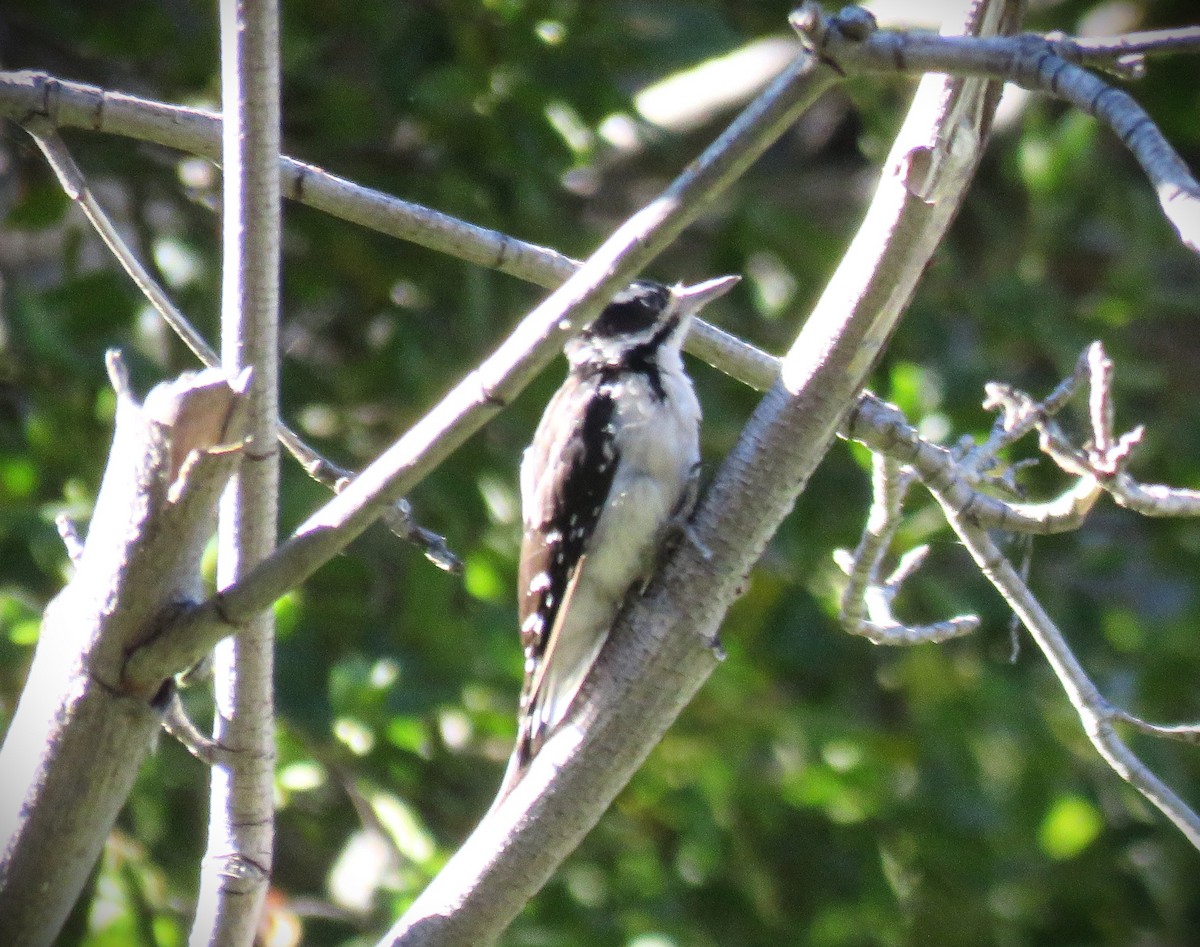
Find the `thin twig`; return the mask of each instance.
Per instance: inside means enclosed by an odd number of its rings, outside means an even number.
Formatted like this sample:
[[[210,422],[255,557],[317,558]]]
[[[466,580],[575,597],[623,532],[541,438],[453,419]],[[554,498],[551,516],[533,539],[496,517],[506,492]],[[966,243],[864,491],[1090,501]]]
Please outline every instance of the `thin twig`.
[[[194,757],[209,766],[216,764],[219,751],[218,744],[202,732],[188,716],[177,689],[172,694],[164,714],[162,725],[164,730],[179,742]]]
[[[1187,54],[1200,52],[1200,27],[1178,27],[1169,29],[1134,32],[1115,37],[1093,38],[1069,37],[1059,34],[1048,34],[1046,38],[1053,43],[1056,53],[1063,58],[1080,65],[1108,71],[1124,79],[1142,79],[1146,73],[1145,57],[1172,54]]]
[[[1123,710],[1117,709],[1114,713],[1114,717],[1129,724],[1141,732],[1158,737],[1175,740],[1195,745],[1200,743],[1200,724],[1159,725],[1147,722]]]
[[[799,59],[658,197],[613,233],[578,272],[528,315],[498,349],[337,496],[297,529],[276,553],[238,583],[181,617],[131,657],[127,669],[131,682],[159,678],[189,664],[248,617],[260,611],[311,574],[380,515],[383,507],[410,489],[514,397],[555,356],[569,336],[596,315],[613,292],[639,272],[749,166],[838,76],[812,59]]]
[[[979,627],[977,616],[958,616],[927,625],[909,625],[896,620],[891,605],[903,582],[918,569],[928,552],[928,547],[920,547],[904,554],[891,576],[882,576],[883,561],[902,519],[903,501],[915,474],[899,462],[880,454],[873,454],[873,502],[866,526],[859,543],[852,555],[841,551],[834,556],[849,579],[842,597],[840,622],[849,633],[867,638],[874,644],[903,645],[944,641],[971,633]]]
[[[1095,341],[1085,352],[1082,361],[1087,367],[1089,379],[1089,420],[1091,427],[1091,441],[1083,447],[1076,447],[1054,421],[1045,415],[1036,418],[1040,447],[1062,470],[1077,476],[1091,478],[1120,505],[1150,517],[1177,517],[1200,516],[1200,491],[1158,484],[1142,484],[1129,475],[1126,469],[1145,430],[1140,426],[1118,436],[1114,434],[1114,413],[1112,387],[1114,376],[1113,366],[1100,343]],[[1015,391],[1011,397],[1029,397]]]
[[[792,15],[793,26],[829,61],[847,73],[924,74],[932,72],[992,77],[1065,100],[1108,125],[1143,168],[1158,195],[1163,212],[1176,229],[1184,245],[1200,254],[1200,184],[1143,108],[1127,94],[1058,54],[1054,41],[1035,35],[979,38],[936,35],[924,32],[864,28],[841,30],[838,17],[827,17],[816,3],[807,2]]]
[[[972,446],[962,454],[961,463],[967,474],[984,472],[1000,452],[1018,441],[1037,428],[1039,421],[1060,412],[1088,378],[1089,364],[1086,353],[1077,360],[1074,371],[1040,402],[1026,396],[1020,396],[1009,386],[993,382],[985,386],[983,409],[999,411],[997,420],[987,440],[981,444]]]
[[[62,139],[44,119],[35,117],[26,122],[26,129],[42,151],[68,197],[77,204],[107,247],[158,314],[206,367],[218,368],[220,361],[215,351],[178,308],[129,247],[95,196]],[[423,527],[414,520],[410,503],[400,498],[381,517],[396,536],[418,546],[432,563],[446,571],[461,572],[462,562],[449,548],[443,537]],[[355,475],[321,455],[288,426],[280,423],[277,438],[311,477],[334,492],[338,492]]]
[[[1114,721],[1134,722],[1131,716],[1115,709],[1100,693],[1067,644],[1060,631],[986,531],[967,521],[933,485],[928,485],[945,512],[948,520],[982,571],[1017,614],[1047,659],[1080,719],[1086,734],[1099,753],[1119,775],[1134,787],[1180,829],[1191,844],[1200,850],[1200,818],[1192,808],[1149,769],[1118,735],[1114,727]]]

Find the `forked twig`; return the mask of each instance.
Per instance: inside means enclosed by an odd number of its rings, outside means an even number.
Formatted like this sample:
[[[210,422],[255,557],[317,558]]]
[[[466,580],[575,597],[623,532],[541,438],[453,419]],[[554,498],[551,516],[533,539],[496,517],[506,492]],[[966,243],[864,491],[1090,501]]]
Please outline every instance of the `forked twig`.
[[[215,351],[192,325],[136,257],[95,197],[81,171],[63,142],[46,120],[34,116],[26,122],[26,129],[42,151],[68,197],[77,204],[102,240],[154,309],[204,365],[211,368],[219,367],[220,361]],[[462,568],[461,560],[451,551],[443,537],[421,526],[414,520],[410,503],[402,498],[389,506],[381,518],[397,536],[420,547],[429,560],[446,571],[459,572]],[[321,455],[288,426],[280,424],[277,438],[313,479],[338,493],[355,475]]]
[[[1200,849],[1200,816],[1141,761],[1116,731],[1115,724],[1124,723],[1145,734],[1200,744],[1200,724],[1160,725],[1143,720],[1104,698],[1022,577],[989,534],[988,528],[1020,529],[1053,522],[1056,527],[1077,527],[1100,493],[1107,492],[1120,504],[1154,516],[1200,515],[1200,495],[1195,491],[1136,483],[1125,470],[1142,429],[1119,436],[1114,435],[1113,368],[1100,343],[1093,343],[1082,355],[1074,373],[1041,402],[1007,385],[989,384],[986,405],[1001,413],[986,443],[961,450],[965,471],[950,452],[922,440],[896,409],[865,395],[847,423],[846,433],[878,451],[876,465],[896,470],[905,463],[938,500],[949,522],[982,571],[1012,607],[1050,663],[1098,753],[1125,779],[1165,814],[1196,847]],[[993,468],[997,450],[1036,430],[1044,453],[1079,481],[1051,506],[1065,506],[1074,512],[1061,518],[1046,516],[1047,505],[1013,504],[979,492],[968,485]],[[1086,378],[1088,385],[1088,414],[1092,437],[1084,447],[1073,446],[1054,418]],[[891,500],[887,518],[892,533],[901,511],[895,488],[876,477],[876,510]],[[1040,518],[1028,515],[1033,505],[1043,509]],[[852,574],[852,585],[861,590],[865,583]],[[860,551],[875,529],[869,524]]]

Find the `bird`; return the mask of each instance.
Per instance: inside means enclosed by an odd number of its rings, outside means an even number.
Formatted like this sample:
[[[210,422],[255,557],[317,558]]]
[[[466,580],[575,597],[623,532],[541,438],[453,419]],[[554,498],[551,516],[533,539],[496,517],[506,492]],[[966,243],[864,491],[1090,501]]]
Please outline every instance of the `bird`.
[[[647,581],[667,530],[690,514],[697,493],[701,409],[680,353],[693,316],[706,304],[728,292],[741,277],[725,276],[689,286],[639,280],[615,295],[591,324],[565,345],[569,374],[546,408],[520,466],[523,531],[518,582],[520,635],[524,654],[524,680],[520,699],[517,740],[496,800],[497,805],[516,784],[548,737],[565,719],[631,588]]]

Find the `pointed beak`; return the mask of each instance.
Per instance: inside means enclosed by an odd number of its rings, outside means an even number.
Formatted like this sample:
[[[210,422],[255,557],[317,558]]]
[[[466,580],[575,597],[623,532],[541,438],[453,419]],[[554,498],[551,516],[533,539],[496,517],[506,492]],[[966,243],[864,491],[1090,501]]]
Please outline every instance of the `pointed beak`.
[[[703,306],[725,294],[742,279],[740,275],[729,275],[708,280],[691,286],[678,286],[673,289],[675,296],[681,300],[681,304],[686,311],[694,313],[700,310]]]

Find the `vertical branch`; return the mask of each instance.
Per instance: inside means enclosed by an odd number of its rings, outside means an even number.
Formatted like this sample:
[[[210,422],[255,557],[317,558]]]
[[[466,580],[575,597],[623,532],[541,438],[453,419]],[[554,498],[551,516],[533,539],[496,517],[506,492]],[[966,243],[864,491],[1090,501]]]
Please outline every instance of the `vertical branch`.
[[[276,443],[280,224],[280,186],[277,156],[280,144],[278,9],[272,1],[220,0],[223,109],[224,227],[222,309],[222,363],[229,373],[252,367],[249,443],[242,468],[222,498],[220,511],[218,585],[223,588],[237,580],[272,551],[276,541],[278,470]],[[220,756],[212,771],[209,837],[191,943],[251,945],[269,880],[273,838],[272,786],[274,757],[272,703],[273,618],[269,610],[252,618],[243,634],[223,641],[216,648],[214,737]]]

